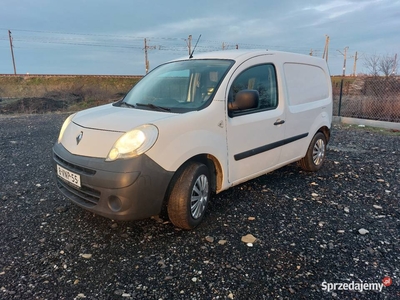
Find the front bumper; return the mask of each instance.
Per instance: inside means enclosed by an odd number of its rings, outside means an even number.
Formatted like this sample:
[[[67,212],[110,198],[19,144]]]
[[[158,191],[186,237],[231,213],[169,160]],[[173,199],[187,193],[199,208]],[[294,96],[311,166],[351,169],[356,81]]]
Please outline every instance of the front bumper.
[[[53,148],[53,170],[55,170],[57,186],[61,193],[73,202],[81,207],[94,213],[115,220],[137,220],[147,218],[160,213],[166,192],[171,179],[174,173],[165,170],[144,154],[131,159],[107,162],[103,159],[80,156],[72,154],[61,144],[56,143]],[[81,183],[81,188],[74,186],[57,176],[57,165],[80,175]]]

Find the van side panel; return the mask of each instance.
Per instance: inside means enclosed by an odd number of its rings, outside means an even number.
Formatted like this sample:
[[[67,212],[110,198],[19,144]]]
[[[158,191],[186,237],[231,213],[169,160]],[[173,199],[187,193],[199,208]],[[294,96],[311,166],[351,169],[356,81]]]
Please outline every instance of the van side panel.
[[[307,64],[293,63],[284,63],[284,71],[286,80],[288,96],[288,102],[289,106],[294,106],[308,103],[318,101],[329,98],[329,87],[326,81],[326,75],[323,69],[317,66]]]
[[[305,156],[308,147],[313,137],[320,128],[324,126],[330,128],[332,120],[332,92],[330,76],[325,62],[320,62],[320,65],[315,65],[303,63],[295,63],[292,62],[283,64],[284,77],[286,88],[286,99],[287,109],[285,138],[293,136],[303,135],[307,134],[307,136],[283,148],[281,154],[282,162],[289,162],[298,160]]]

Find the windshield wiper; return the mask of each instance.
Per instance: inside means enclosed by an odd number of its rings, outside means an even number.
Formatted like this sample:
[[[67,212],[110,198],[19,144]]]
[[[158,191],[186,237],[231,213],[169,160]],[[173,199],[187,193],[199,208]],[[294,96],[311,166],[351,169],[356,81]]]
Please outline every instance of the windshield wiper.
[[[121,101],[120,106],[124,106],[122,105],[129,107],[134,108],[136,107],[132,104],[126,102],[122,102]]]
[[[149,103],[145,104],[141,103],[136,103],[136,106],[143,106],[148,107],[152,109],[166,111],[171,111],[171,109],[166,107],[159,106]]]

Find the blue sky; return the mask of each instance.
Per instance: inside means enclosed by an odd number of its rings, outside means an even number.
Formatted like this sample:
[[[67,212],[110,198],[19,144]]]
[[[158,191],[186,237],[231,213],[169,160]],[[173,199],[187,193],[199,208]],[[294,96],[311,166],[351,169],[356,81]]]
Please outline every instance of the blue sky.
[[[145,73],[144,54],[144,37],[149,45],[148,55],[150,69],[165,61],[184,56],[188,53],[187,42],[189,35],[193,35],[192,46],[202,34],[196,52],[229,49],[236,47],[269,49],[309,54],[312,48],[313,55],[322,57],[326,35],[330,36],[328,63],[332,75],[342,74],[343,54],[345,47],[349,47],[346,68],[346,75],[352,74],[355,52],[358,51],[357,73],[365,71],[364,58],[373,55],[400,55],[400,0],[301,0],[266,1],[262,0],[231,1],[205,0],[198,1],[112,0],[0,0],[0,74],[10,74],[14,72],[11,56],[8,29],[12,33],[17,74],[92,74],[141,75]]]

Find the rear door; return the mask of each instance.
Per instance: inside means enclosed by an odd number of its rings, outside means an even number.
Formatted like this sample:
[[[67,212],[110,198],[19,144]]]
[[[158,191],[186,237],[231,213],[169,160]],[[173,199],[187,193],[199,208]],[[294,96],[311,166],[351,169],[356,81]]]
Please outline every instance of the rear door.
[[[229,91],[228,102],[234,101],[236,94],[242,90],[256,90],[259,94],[259,102],[256,108],[236,112],[227,117],[228,162],[229,164],[228,169],[229,183],[236,184],[245,181],[250,178],[261,174],[279,163],[281,149],[280,142],[284,137],[285,126],[284,122],[285,116],[283,103],[279,102],[276,70],[273,64],[265,61],[265,56],[261,56],[249,60],[240,65],[230,80],[228,87]]]

